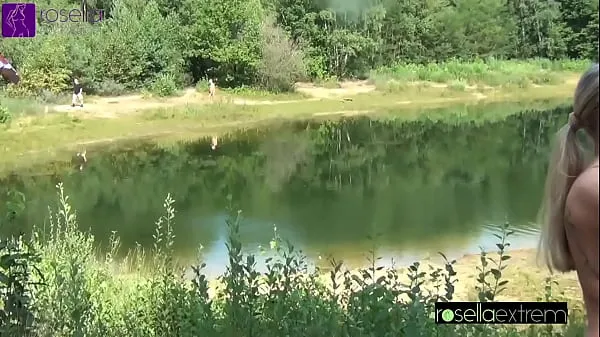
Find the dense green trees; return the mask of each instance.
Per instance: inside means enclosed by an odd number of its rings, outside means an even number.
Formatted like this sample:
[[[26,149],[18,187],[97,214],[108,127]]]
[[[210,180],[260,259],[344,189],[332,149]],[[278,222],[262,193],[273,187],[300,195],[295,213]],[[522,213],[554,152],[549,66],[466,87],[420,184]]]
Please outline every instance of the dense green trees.
[[[102,24],[63,23],[39,23],[37,37],[33,39],[2,39],[0,48],[22,72],[23,82],[19,92],[39,94],[63,90],[69,76],[81,76],[95,91],[109,93],[151,86],[153,82],[162,81],[163,86],[181,86],[209,77],[216,78],[221,86],[260,85],[273,89],[287,89],[292,82],[307,75],[313,78],[359,76],[365,76],[371,69],[400,62],[423,63],[453,59],[470,60],[476,58],[598,58],[598,3],[594,0],[374,0],[367,1],[317,0],[88,0],[88,6],[106,9],[106,19]],[[41,6],[59,8],[79,7],[80,2],[73,0],[52,0]]]

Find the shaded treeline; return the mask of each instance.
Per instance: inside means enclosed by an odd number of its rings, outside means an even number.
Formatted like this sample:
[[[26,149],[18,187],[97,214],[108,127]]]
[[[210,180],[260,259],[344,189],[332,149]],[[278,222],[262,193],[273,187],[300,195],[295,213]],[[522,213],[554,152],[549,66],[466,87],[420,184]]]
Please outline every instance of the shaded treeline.
[[[308,78],[364,76],[373,69],[398,63],[428,63],[452,59],[469,60],[492,57],[501,59],[548,58],[581,58],[598,59],[598,2],[593,0],[400,0],[341,1],[330,0],[88,0],[88,7],[105,9],[105,21],[96,24],[72,23],[39,23],[37,37],[30,39],[2,39],[0,48],[20,70],[24,82],[13,93],[47,95],[66,89],[70,76],[79,76],[85,81],[90,92],[113,94],[144,87],[165,94],[172,92],[176,87],[210,77],[216,78],[220,86],[256,85],[276,90],[287,90],[296,79]],[[78,8],[81,1],[66,0],[36,1],[39,8]]]

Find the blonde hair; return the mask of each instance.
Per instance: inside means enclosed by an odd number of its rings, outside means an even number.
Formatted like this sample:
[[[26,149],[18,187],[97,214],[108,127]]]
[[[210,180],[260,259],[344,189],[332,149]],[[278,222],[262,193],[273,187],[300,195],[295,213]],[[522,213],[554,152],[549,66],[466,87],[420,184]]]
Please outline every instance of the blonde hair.
[[[567,240],[565,227],[566,223],[566,202],[568,194],[576,178],[582,173],[586,166],[585,150],[577,137],[577,131],[583,129],[597,141],[598,133],[598,106],[599,72],[598,64],[594,64],[580,79],[575,92],[574,98],[573,111],[570,116],[569,121],[557,134],[556,141],[550,160],[548,170],[543,201],[540,209],[538,223],[542,225],[542,232],[538,254],[542,255],[546,264],[551,271],[556,270],[562,272],[566,272],[576,269]]]

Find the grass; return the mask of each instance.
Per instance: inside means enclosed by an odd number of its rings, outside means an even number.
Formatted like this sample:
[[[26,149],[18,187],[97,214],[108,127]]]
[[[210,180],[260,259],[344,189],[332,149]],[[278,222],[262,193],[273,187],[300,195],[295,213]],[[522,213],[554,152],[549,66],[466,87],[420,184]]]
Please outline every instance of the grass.
[[[222,89],[218,94],[222,95],[227,98],[233,99],[238,98],[259,100],[280,101],[285,101],[302,100],[310,97],[306,95],[301,93],[296,92],[274,93],[269,92],[261,90],[256,90],[252,88],[246,87],[239,87],[241,88],[229,89]]]
[[[398,90],[398,83],[404,84],[418,82],[453,83],[460,82],[464,86],[473,86],[482,85],[495,87],[504,86],[525,88],[535,85],[557,84],[561,82],[565,74],[582,73],[590,66],[590,62],[585,60],[565,60],[553,61],[542,59],[519,61],[502,61],[493,59],[485,61],[481,60],[476,62],[468,63],[453,61],[423,65],[407,64],[399,64],[394,66],[381,68],[371,72],[369,79],[381,90]]]
[[[354,271],[346,269],[343,263],[330,259],[331,267],[326,270],[313,267],[301,252],[295,250],[275,233],[269,247],[274,258],[267,261],[266,273],[256,271],[256,256],[243,254],[239,238],[240,212],[233,212],[228,222],[229,236],[227,244],[229,260],[227,272],[214,281],[202,274],[203,262],[199,261],[186,278],[181,275],[182,267],[172,259],[173,236],[172,231],[175,219],[174,200],[168,195],[164,202],[165,214],[155,224],[155,246],[147,254],[139,247],[123,260],[115,259],[119,248],[117,235],[113,236],[111,248],[104,256],[97,253],[93,236],[79,230],[79,224],[60,183],[58,187],[59,208],[51,217],[46,231],[36,230],[31,241],[22,238],[3,239],[0,248],[0,300],[4,305],[0,307],[0,336],[19,337],[24,336],[104,336],[209,336],[448,336],[583,336],[583,317],[581,311],[571,310],[568,325],[561,326],[436,325],[432,317],[433,304],[438,301],[454,301],[458,282],[464,275],[456,270],[457,261],[448,259],[443,255],[439,266],[414,263],[404,270],[379,267],[374,250],[368,253],[367,267]],[[470,266],[478,276],[471,292],[481,302],[498,301],[515,279],[510,277],[508,266],[513,262],[509,249],[510,228],[505,226],[499,238],[499,252],[482,252],[477,263]],[[565,301],[564,295],[555,293],[557,283],[551,277],[528,287],[543,301]]]

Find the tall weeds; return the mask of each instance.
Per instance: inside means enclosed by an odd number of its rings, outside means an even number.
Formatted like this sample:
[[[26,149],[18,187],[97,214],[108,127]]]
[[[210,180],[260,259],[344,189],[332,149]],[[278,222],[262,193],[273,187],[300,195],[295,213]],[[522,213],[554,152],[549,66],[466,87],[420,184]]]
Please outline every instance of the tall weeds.
[[[460,326],[436,325],[432,317],[434,302],[453,300],[458,276],[454,268],[456,262],[440,254],[445,262],[440,268],[414,262],[405,275],[396,269],[380,266],[374,249],[369,252],[368,266],[358,270],[347,269],[342,262],[331,259],[331,268],[324,270],[312,266],[303,254],[281,238],[275,229],[270,247],[275,257],[267,259],[266,272],[257,272],[255,256],[243,253],[239,235],[241,212],[233,211],[228,223],[229,237],[227,244],[229,264],[225,273],[214,282],[203,275],[204,262],[200,261],[187,273],[173,259],[173,229],[175,218],[174,200],[168,195],[164,204],[165,214],[156,222],[150,274],[143,274],[126,266],[144,264],[145,251],[138,249],[120,263],[113,258],[119,241],[114,235],[108,252],[102,259],[97,256],[92,235],[79,230],[76,216],[60,183],[58,187],[59,208],[51,214],[48,231],[36,230],[31,244],[26,244],[22,238],[3,240],[0,246],[0,336],[88,336],[93,337],[132,336],[136,337],[211,336],[365,336],[523,336],[582,336],[582,320],[573,320],[565,327],[560,327]],[[482,251],[477,290],[481,301],[494,301],[506,284],[502,272],[510,257],[506,250],[511,232],[506,224],[499,238],[497,257]],[[553,300],[553,283],[549,278],[543,300]]]
[[[563,79],[560,75],[584,72],[589,65],[589,61],[573,60],[552,61],[544,59],[521,61],[506,61],[491,59],[487,60],[480,60],[468,63],[451,60],[440,63],[431,63],[426,65],[412,64],[399,64],[382,68],[372,71],[369,77],[380,89],[389,90],[401,90],[406,83],[424,81],[442,83],[448,83],[450,88],[463,90],[469,85],[475,85],[502,86],[513,85],[521,87],[527,87],[531,85],[553,84],[560,83]]]

